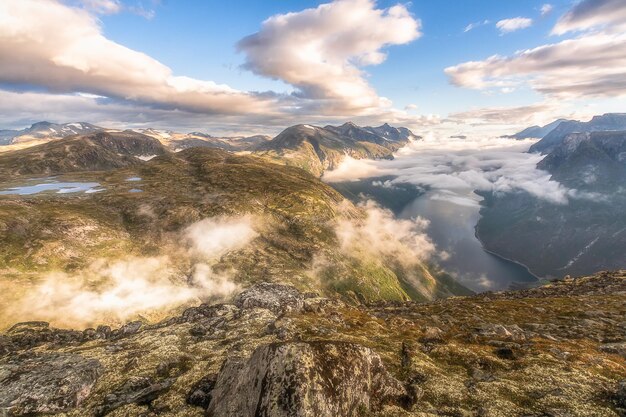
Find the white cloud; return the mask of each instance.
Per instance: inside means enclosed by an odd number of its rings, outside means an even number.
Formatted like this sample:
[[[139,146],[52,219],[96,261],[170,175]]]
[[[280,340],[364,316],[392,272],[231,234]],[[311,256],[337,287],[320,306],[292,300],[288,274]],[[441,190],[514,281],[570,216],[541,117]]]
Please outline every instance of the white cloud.
[[[373,0],[339,0],[300,12],[274,16],[264,21],[260,31],[241,40],[237,47],[246,54],[245,67],[260,75],[283,80],[298,88],[297,94],[308,99],[322,100],[323,106],[330,108],[333,112],[339,111],[349,113],[390,106],[388,100],[378,96],[366,80],[360,67],[380,64],[387,58],[382,49],[386,46],[405,44],[419,37],[420,22],[411,16],[405,6],[397,5],[385,10],[376,9]]]
[[[122,5],[119,0],[79,0],[83,5],[90,10],[96,13],[103,14],[112,14],[119,13],[122,9]]]
[[[45,89],[53,94],[87,94],[100,96],[143,109],[145,117],[165,110],[176,116],[197,120],[197,115],[209,116],[216,115],[232,124],[287,124],[305,116],[313,121],[345,116],[366,117],[373,121],[402,118],[418,123],[421,118],[393,108],[389,100],[379,96],[366,80],[362,67],[381,63],[386,57],[384,50],[386,46],[407,43],[419,36],[419,22],[401,5],[378,10],[370,0],[340,0],[300,12],[274,16],[264,22],[260,32],[242,40],[239,47],[247,54],[246,62],[249,68],[264,76],[281,79],[293,85],[297,90],[294,94],[270,92],[246,92],[209,80],[202,80],[174,74],[167,66],[145,54],[128,48],[105,37],[92,9],[67,6],[56,0],[7,0],[0,3],[0,83],[16,86],[18,91],[24,91],[25,86]],[[112,0],[88,0],[103,13],[116,11],[123,4]],[[308,41],[308,34],[314,34],[319,43]],[[102,99],[95,104],[102,106]]]
[[[444,69],[454,85],[475,89],[487,90],[496,88],[500,90],[528,86],[545,96],[547,100],[564,104],[564,100],[583,98],[619,97],[626,95],[626,78],[623,73],[626,66],[626,3],[620,0],[585,0],[578,3],[561,18],[553,29],[553,33],[564,34],[571,31],[590,30],[572,38],[517,52],[511,56],[494,55],[483,60],[466,62]]]
[[[606,26],[618,26],[623,30],[626,26],[626,3],[622,0],[583,0],[578,3],[562,17],[558,21],[553,30],[554,34],[561,35],[573,31],[577,31],[591,29],[595,27]]]
[[[515,17],[517,18],[504,19],[497,22],[496,26],[503,34],[512,32],[526,28],[530,27],[534,21],[532,19],[523,17]]]
[[[386,176],[396,177],[391,183],[408,183],[428,187],[433,190],[446,191],[439,197],[448,199],[463,198],[473,190],[491,191],[496,193],[525,192],[556,204],[566,204],[570,198],[585,198],[574,190],[570,190],[555,181],[550,181],[550,173],[536,169],[536,164],[542,159],[541,155],[525,153],[533,141],[514,141],[510,139],[487,138],[475,139],[444,138],[437,136],[431,136],[419,141],[413,142],[398,152],[395,159],[378,161],[346,159],[336,170],[325,173],[323,179],[332,182]]]
[[[478,89],[510,87],[528,84],[535,90],[546,95],[570,98],[584,96],[619,96],[626,93],[626,79],[623,72],[626,67],[626,33],[608,33],[600,32],[579,37],[522,51],[510,57],[504,57],[495,55],[484,60],[468,62],[444,69],[452,83],[458,86]]]
[[[546,16],[551,13],[554,7],[552,4],[545,3],[547,4],[543,4],[540,9],[541,16]]]
[[[189,242],[194,253],[202,256],[215,257],[219,257],[230,251],[242,248],[258,235],[253,228],[251,217],[247,216],[240,218],[210,218],[194,223],[185,230],[185,236]]]
[[[428,221],[418,217],[411,219],[396,219],[391,211],[382,208],[372,201],[368,200],[359,205],[365,212],[365,219],[341,219],[336,228],[336,233],[343,252],[352,256],[364,255],[369,259],[378,259],[393,260],[406,265],[430,258],[435,252],[435,246],[425,232],[428,226]]]
[[[169,68],[147,55],[127,48],[104,37],[95,18],[83,10],[65,6],[52,0],[9,0],[0,4],[0,55],[3,59],[3,64],[0,68],[0,80],[7,83],[43,86],[55,92],[83,92],[121,99],[195,111],[233,113],[265,110],[272,100],[237,91],[227,86],[208,81],[197,80],[173,75]]]
[[[464,30],[464,33],[466,33],[481,26],[483,26],[488,24],[491,22],[488,20],[483,20],[485,21],[474,22],[467,25]]]

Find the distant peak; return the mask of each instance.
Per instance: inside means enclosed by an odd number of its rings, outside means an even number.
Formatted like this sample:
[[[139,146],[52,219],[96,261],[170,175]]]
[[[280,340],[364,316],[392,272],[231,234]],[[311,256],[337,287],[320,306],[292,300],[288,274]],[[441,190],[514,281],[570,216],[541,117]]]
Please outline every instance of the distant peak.
[[[53,123],[46,121],[42,121],[34,123],[31,125],[31,129],[37,128],[40,127],[47,127],[52,125]]]

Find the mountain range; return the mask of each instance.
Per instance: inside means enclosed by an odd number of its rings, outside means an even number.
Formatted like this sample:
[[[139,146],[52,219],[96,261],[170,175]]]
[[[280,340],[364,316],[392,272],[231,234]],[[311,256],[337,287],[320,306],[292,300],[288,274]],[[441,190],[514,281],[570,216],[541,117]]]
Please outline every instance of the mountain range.
[[[330,126],[320,127],[303,124],[289,127],[271,140],[252,148],[256,153],[264,157],[302,168],[318,176],[328,169],[334,169],[347,155],[357,159],[366,158],[393,158],[393,152],[405,145],[410,141],[421,139],[407,128],[394,128],[387,124],[376,127],[361,127],[349,122],[339,126]]]
[[[335,168],[346,155],[356,158],[393,158],[393,153],[410,141],[421,139],[408,129],[402,127],[396,128],[386,124],[376,127],[361,127],[349,122],[339,126],[330,126],[321,127],[302,124],[287,128],[273,138],[265,135],[218,137],[199,132],[183,133],[149,128],[132,131],[128,130],[124,131],[126,135],[135,132],[158,140],[162,145],[175,152],[194,147],[202,147],[215,148],[233,152],[252,152],[269,160],[302,168],[320,177],[325,170]],[[108,129],[85,123],[77,123],[55,124],[47,122],[39,122],[26,129],[19,131],[4,130],[0,133],[5,145],[14,145],[19,149],[54,140],[71,136],[103,131],[115,134],[123,132],[115,129]]]
[[[541,141],[533,145],[549,153],[536,165],[538,169],[549,171],[551,178],[569,189],[567,204],[555,204],[532,196],[524,192],[501,194],[486,193],[477,229],[477,234],[486,248],[502,256],[523,263],[534,273],[543,277],[557,277],[563,274],[583,274],[602,269],[618,268],[625,263],[626,233],[626,197],[626,131],[611,130],[597,131],[601,128],[617,128],[626,122],[626,115],[605,115],[596,117],[587,123],[564,121]],[[564,133],[575,128],[586,132],[580,133]]]
[[[40,140],[49,140],[63,138],[72,135],[77,135],[90,133],[103,129],[90,123],[80,122],[66,123],[62,124],[52,123],[45,121],[33,123],[30,127],[20,130],[0,130],[0,145],[17,144]]]
[[[383,255],[348,249],[339,239],[337,229],[343,227],[358,232],[368,213],[344,199],[339,193],[304,170],[271,162],[263,157],[235,154],[218,149],[199,147],[173,152],[155,138],[133,131],[113,132],[100,131],[85,135],[75,135],[26,148],[0,154],[0,174],[6,188],[62,184],[96,184],[94,192],[47,192],[25,195],[5,191],[0,197],[0,244],[3,248],[0,263],[4,286],[15,281],[15,287],[10,292],[23,290],[21,278],[25,274],[36,281],[55,271],[86,273],[94,262],[112,262],[134,256],[165,256],[172,251],[178,254],[172,261],[177,269],[190,276],[194,274],[193,257],[179,254],[185,229],[206,218],[251,215],[259,221],[259,236],[246,249],[223,258],[214,266],[217,270],[234,271],[234,279],[240,286],[261,281],[288,281],[303,290],[313,290],[360,300],[424,300],[445,296],[472,293],[421,259],[398,259],[394,252]],[[0,321],[6,324],[14,309],[8,304],[0,309]]]
[[[511,135],[506,135],[502,137],[511,138],[520,140],[532,138],[542,138],[553,130],[563,122],[569,121],[565,119],[559,119],[543,126],[539,126],[537,125],[529,127],[515,134]]]
[[[624,307],[626,227],[626,131],[571,132],[554,142],[538,166],[572,191],[568,205],[554,205],[524,193],[486,194],[476,232],[488,250],[526,265],[539,276],[582,275],[523,290],[474,294],[410,248],[426,243],[406,231],[408,220],[399,221],[379,207],[352,203],[318,177],[345,158],[393,158],[393,151],[420,137],[403,128],[358,126],[348,123],[338,126],[293,125],[273,138],[261,136],[227,138],[153,130],[116,130],[87,127],[85,134],[56,129],[0,154],[0,292],[0,412],[12,416],[63,415],[68,416],[324,416],[621,416],[626,410]],[[611,268],[614,272],[586,273]]]
[[[608,113],[603,115],[595,116],[588,122],[583,122],[571,120],[560,121],[554,128],[542,136],[536,136],[542,139],[530,147],[530,152],[535,152],[543,154],[547,154],[562,142],[570,133],[585,133],[599,131],[622,131],[626,130],[626,113]]]

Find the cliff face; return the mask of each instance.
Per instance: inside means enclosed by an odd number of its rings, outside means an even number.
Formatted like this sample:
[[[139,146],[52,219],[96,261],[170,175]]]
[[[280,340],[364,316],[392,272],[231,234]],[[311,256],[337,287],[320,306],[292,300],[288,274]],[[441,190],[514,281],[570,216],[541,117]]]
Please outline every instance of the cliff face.
[[[626,246],[626,211],[622,210],[626,202],[626,133],[621,131],[603,131],[605,132],[573,133],[566,137],[536,166],[551,173],[552,180],[557,181],[570,190],[567,204],[554,204],[531,196],[525,193],[511,193],[503,195],[487,195],[481,212],[482,216],[477,226],[477,233],[487,248],[503,256],[523,263],[539,276],[559,276],[563,274],[586,274],[602,268],[622,268],[626,261],[624,250]]]
[[[433,416],[466,415],[499,416],[526,415],[621,416],[626,409],[626,341],[624,337],[626,270],[564,280],[533,289],[443,300],[435,303],[382,303],[353,306],[277,284],[265,284],[249,289],[230,304],[202,305],[188,309],[183,314],[154,325],[133,322],[114,330],[104,326],[83,331],[59,330],[40,322],[18,324],[0,336],[0,408],[12,416],[62,413],[66,416],[328,416]]]
[[[622,131],[626,130],[626,114],[622,113],[609,113],[603,115],[595,116],[588,122],[583,122],[568,120],[561,122],[538,142],[531,146],[530,152],[538,152],[544,154],[548,154],[561,144],[567,136],[573,133],[584,133],[606,131]]]

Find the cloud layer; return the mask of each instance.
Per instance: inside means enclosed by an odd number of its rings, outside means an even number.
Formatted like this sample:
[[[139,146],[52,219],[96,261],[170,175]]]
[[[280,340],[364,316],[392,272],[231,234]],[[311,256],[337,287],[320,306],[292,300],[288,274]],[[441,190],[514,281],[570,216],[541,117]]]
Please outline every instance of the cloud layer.
[[[463,197],[473,190],[492,191],[496,193],[525,192],[556,204],[567,204],[569,198],[580,197],[575,191],[568,189],[555,181],[550,181],[550,173],[536,169],[536,165],[543,156],[525,153],[533,141],[513,141],[509,139],[488,139],[476,140],[452,138],[445,139],[432,136],[424,140],[413,142],[398,152],[394,160],[375,161],[347,159],[336,170],[325,173],[324,178],[328,182],[347,181],[357,179],[387,176],[396,177],[389,183],[409,183],[447,192],[440,196],[454,202],[456,196],[458,203],[470,203]]]

